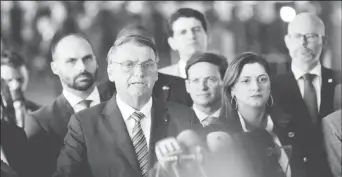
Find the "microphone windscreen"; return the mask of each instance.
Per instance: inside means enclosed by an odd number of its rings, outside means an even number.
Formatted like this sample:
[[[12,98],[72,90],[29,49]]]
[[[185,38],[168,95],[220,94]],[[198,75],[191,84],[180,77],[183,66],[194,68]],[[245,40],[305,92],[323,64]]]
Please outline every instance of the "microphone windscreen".
[[[205,147],[205,145],[201,138],[200,137],[195,131],[189,129],[181,132],[176,138],[180,145],[185,146],[183,147],[188,148],[196,146]]]
[[[230,135],[225,132],[219,131],[215,132],[212,132],[207,135],[206,140],[208,148],[210,152],[219,152],[231,149],[233,145],[233,141]]]

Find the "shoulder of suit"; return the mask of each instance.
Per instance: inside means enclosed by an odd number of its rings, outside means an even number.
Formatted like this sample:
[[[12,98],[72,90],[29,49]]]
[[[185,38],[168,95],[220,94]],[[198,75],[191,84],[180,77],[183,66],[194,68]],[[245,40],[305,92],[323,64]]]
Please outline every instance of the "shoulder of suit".
[[[168,102],[170,101],[166,102],[166,107],[168,108],[168,112],[171,114],[174,114],[180,117],[187,117],[191,118],[191,117],[195,116],[195,112],[189,107],[184,105],[172,102]]]
[[[78,112],[74,115],[80,120],[97,119],[98,119],[99,116],[102,112],[106,105],[106,103],[109,101],[106,101],[102,102],[96,105],[84,110]]]
[[[178,76],[177,70],[177,66],[179,65],[176,64],[175,64],[159,69],[158,71],[161,73],[174,76]]]
[[[57,102],[57,99],[53,101],[53,102],[46,105],[42,106],[37,110],[31,113],[32,117],[36,119],[38,121],[42,120],[49,119],[53,116],[53,112],[57,109],[58,109]],[[58,111],[60,110],[56,110]]]

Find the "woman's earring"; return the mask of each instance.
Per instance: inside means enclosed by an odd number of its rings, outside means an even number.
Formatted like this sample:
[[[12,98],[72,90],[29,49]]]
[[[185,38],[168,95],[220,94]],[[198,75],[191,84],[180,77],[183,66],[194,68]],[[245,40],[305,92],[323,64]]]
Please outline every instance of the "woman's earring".
[[[231,100],[231,105],[233,109],[233,110],[237,110],[238,108],[238,107],[235,95],[234,95]],[[235,108],[233,107],[234,103],[235,101]]]
[[[272,107],[274,103],[273,97],[271,93],[270,96],[271,103],[269,105],[269,101],[266,102],[268,103],[266,103],[268,107]]]

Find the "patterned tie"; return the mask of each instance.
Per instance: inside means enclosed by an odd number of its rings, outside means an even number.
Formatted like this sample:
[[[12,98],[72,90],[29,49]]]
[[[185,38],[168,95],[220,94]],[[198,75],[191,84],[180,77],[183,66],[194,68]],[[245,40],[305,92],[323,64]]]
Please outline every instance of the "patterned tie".
[[[316,92],[314,86],[312,82],[315,76],[314,74],[308,74],[308,73],[303,75],[304,83],[304,101],[306,105],[309,112],[311,118],[314,123],[317,123],[318,116],[318,112],[317,99]]]
[[[210,126],[208,125],[214,124],[218,122],[218,118],[213,116],[208,116],[208,117],[201,121],[201,122],[203,126],[203,127]]]
[[[140,120],[145,116],[141,113],[136,111],[131,116],[136,122],[134,127],[133,130],[132,136],[133,136],[132,140],[134,148],[136,153],[137,159],[139,163],[141,172],[143,177],[147,177],[148,173],[148,149],[147,142],[143,133],[143,129],[142,131]]]

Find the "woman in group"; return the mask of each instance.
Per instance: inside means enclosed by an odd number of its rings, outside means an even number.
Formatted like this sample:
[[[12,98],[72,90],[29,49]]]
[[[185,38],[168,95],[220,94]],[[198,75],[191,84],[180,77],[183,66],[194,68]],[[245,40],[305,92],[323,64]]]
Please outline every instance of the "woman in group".
[[[291,122],[292,117],[283,113],[277,109],[273,100],[271,89],[270,69],[265,59],[254,53],[250,52],[246,52],[239,55],[232,61],[228,67],[223,80],[224,84],[223,102],[221,112],[221,116],[226,119],[227,130],[246,153],[253,168],[254,176],[271,177],[275,177],[279,176],[284,177],[295,177],[302,176],[300,160],[294,157],[297,149],[294,127]]]

